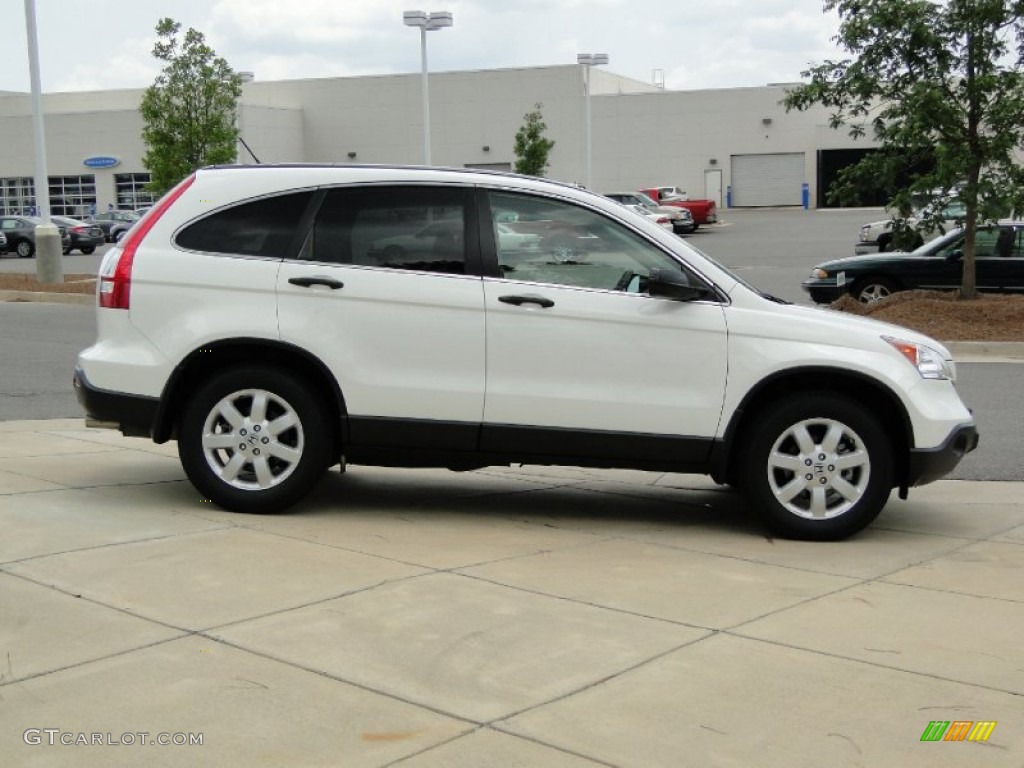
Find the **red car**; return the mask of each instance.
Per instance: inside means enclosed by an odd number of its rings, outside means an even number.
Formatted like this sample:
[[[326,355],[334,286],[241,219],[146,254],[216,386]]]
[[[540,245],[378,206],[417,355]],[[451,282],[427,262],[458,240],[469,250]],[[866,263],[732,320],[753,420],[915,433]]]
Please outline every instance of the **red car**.
[[[714,200],[706,199],[691,200],[685,197],[685,193],[674,186],[657,187],[640,189],[639,191],[649,196],[660,205],[684,208],[690,211],[693,217],[694,229],[702,225],[717,223],[717,206]]]

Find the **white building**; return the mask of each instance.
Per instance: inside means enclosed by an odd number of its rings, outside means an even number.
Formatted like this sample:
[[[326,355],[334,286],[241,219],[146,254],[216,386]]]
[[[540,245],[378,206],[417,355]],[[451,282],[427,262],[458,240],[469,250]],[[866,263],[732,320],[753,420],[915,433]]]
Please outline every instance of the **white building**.
[[[821,180],[874,146],[869,140],[853,141],[844,132],[829,129],[825,109],[787,113],[781,103],[784,85],[696,91],[674,91],[591,68],[592,183],[597,192],[673,184],[687,190],[691,197],[712,197],[723,207],[824,205]],[[416,164],[422,162],[423,138],[420,74],[245,83],[240,104],[240,128],[246,143],[262,163],[294,162]],[[514,161],[513,141],[526,113],[541,102],[547,137],[554,140],[548,176],[565,182],[585,179],[585,74],[581,65],[532,68],[430,73],[432,160],[436,165],[510,169]],[[84,216],[93,207],[133,208],[150,201],[142,186],[149,180],[143,164],[142,121],[137,109],[143,89],[58,93],[43,95],[52,212]],[[27,211],[34,203],[31,103],[29,94],[0,92],[0,212]],[[255,162],[241,146],[238,162]]]

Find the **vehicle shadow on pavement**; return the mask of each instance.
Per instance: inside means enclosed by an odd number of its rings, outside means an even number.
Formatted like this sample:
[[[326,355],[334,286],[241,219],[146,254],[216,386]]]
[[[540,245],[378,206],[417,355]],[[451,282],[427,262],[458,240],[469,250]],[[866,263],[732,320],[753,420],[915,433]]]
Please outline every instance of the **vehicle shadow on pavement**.
[[[695,526],[747,534],[768,535],[741,495],[727,488],[714,486],[707,478],[688,476],[695,487],[654,483],[664,477],[652,472],[640,482],[626,482],[579,470],[569,469],[557,475],[532,475],[527,467],[521,474],[515,469],[494,468],[468,473],[450,473],[443,470],[402,470],[356,467],[344,474],[332,470],[305,500],[285,514],[296,516],[344,515],[353,511],[387,514],[412,513],[422,520],[441,515],[459,515],[471,519],[502,518],[554,527],[565,525],[576,528],[590,524],[617,524],[681,528]]]

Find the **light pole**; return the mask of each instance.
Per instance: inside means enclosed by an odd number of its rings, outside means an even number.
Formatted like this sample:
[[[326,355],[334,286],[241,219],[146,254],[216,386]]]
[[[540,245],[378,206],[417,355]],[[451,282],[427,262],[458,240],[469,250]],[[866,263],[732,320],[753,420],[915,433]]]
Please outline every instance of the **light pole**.
[[[428,78],[426,35],[427,31],[432,31],[453,25],[453,16],[451,12],[444,11],[428,13],[420,10],[404,11],[403,21],[406,26],[419,27],[421,35],[421,68],[424,134],[424,165],[431,165],[431,153]]]
[[[592,66],[608,64],[610,58],[604,53],[591,54],[587,53],[579,53],[577,57],[577,62],[584,67],[586,112],[585,119],[585,185],[589,190],[592,186],[592,143],[591,120],[590,85],[590,70]]]
[[[43,111],[41,101],[41,82],[40,78],[37,29],[34,0],[24,0],[33,116],[35,163],[34,173],[35,201],[40,224],[35,228],[35,241],[37,276],[40,283],[54,283],[63,282],[62,250],[59,231],[50,219],[50,207]]]
[[[238,142],[246,151],[256,164],[260,164],[260,162],[246,141],[243,134],[243,118],[244,104],[240,101],[236,103],[237,113],[236,111],[237,118],[236,125],[238,133]],[[242,85],[253,82],[255,78],[254,72],[250,71],[239,71],[237,74]],[[243,153],[237,151],[236,146],[236,162],[242,164],[241,155]]]

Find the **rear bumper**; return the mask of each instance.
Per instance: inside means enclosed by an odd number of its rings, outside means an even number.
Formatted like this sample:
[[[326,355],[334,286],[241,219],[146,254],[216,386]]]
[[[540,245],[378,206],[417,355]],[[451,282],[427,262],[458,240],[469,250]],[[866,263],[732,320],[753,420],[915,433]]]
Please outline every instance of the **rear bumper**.
[[[81,368],[76,366],[73,381],[76,397],[85,410],[87,420],[113,424],[126,436],[152,437],[159,399],[110,391],[97,388],[90,384]]]
[[[954,470],[964,456],[976,448],[980,439],[976,426],[972,423],[957,426],[942,444],[935,448],[910,450],[909,456],[907,486],[917,486],[927,484],[942,478]]]

